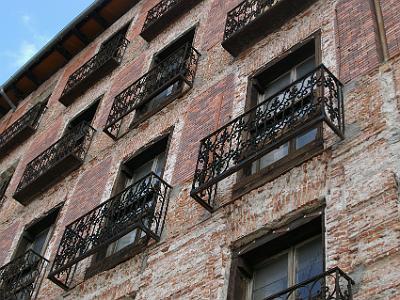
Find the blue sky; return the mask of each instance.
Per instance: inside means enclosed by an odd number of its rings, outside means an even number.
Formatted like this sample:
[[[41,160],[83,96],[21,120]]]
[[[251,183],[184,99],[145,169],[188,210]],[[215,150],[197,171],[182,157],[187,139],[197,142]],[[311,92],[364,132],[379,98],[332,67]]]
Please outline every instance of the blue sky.
[[[91,4],[94,0],[15,0],[13,1],[3,1],[0,13],[0,86],[36,53],[64,27]]]

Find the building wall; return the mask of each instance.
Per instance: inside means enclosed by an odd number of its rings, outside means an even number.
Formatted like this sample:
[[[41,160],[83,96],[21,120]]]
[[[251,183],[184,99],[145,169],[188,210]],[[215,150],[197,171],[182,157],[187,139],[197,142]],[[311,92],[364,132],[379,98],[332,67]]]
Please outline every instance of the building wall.
[[[159,0],[142,0],[61,70],[25,100],[16,112],[0,120],[0,129],[6,128],[44,94],[52,91],[48,106],[36,134],[23,143],[0,162],[2,171],[19,159],[18,167],[6,192],[6,198],[0,210],[0,265],[9,261],[24,227],[60,203],[64,204],[45,256],[53,259],[65,226],[109,197],[121,162],[169,129],[173,128],[164,177],[173,187],[165,228],[160,242],[151,244],[144,252],[108,271],[100,273],[66,292],[44,279],[38,299],[126,299],[129,294],[136,299],[226,299],[232,252],[230,248],[282,226],[295,217],[321,206],[325,206],[325,243],[327,268],[339,266],[356,281],[354,299],[400,299],[400,208],[398,184],[400,173],[400,116],[399,111],[400,65],[399,45],[400,17],[396,13],[397,1],[379,0],[382,9],[385,33],[390,59],[383,63],[377,24],[372,0],[319,0],[304,12],[289,21],[276,32],[267,36],[235,59],[221,47],[226,13],[241,1],[204,0],[169,26],[149,44],[139,36],[147,12]],[[244,113],[248,77],[258,69],[319,30],[321,34],[323,63],[344,83],[346,137],[343,141],[329,133],[324,152],[270,182],[232,202],[232,185],[236,176],[219,184],[216,203],[219,208],[211,215],[189,196],[200,139],[217,129],[234,117]],[[194,85],[190,91],[117,141],[111,139],[102,132],[115,95],[148,71],[153,55],[189,28],[197,24],[194,46],[201,54]],[[60,137],[69,120],[103,94],[93,125],[97,129],[84,164],[24,207],[12,198],[26,164]],[[104,40],[132,19],[127,36],[131,42],[120,67],[99,81],[67,108],[58,101],[69,75],[92,56]]]

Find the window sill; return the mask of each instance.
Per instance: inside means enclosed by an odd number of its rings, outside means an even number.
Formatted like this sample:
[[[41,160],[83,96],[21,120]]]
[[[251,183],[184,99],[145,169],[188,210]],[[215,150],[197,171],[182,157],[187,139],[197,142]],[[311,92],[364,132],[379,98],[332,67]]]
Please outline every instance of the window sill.
[[[287,172],[293,168],[320,154],[324,151],[323,140],[317,140],[307,145],[293,155],[276,162],[268,167],[255,174],[247,176],[241,174],[233,187],[232,198],[232,202],[253,190],[260,187],[265,184],[273,180]]]

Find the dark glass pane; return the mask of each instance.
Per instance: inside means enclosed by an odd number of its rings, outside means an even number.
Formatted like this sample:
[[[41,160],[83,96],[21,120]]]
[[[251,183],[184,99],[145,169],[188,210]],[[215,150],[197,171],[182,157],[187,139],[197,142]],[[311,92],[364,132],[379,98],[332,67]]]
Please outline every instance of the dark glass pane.
[[[306,281],[314,277],[323,273],[323,259],[321,239],[317,238],[311,241],[296,248],[295,252],[296,266],[295,274],[296,284]],[[306,286],[297,290],[296,293],[296,300],[302,300],[311,299],[320,293],[321,289],[321,282],[315,282],[309,284]]]
[[[312,142],[316,139],[317,133],[317,129],[315,128],[301,135],[296,138],[296,149],[299,149]]]
[[[46,241],[47,240],[47,236],[50,230],[50,227],[49,227],[34,237],[34,240],[31,245],[30,248],[31,249],[37,253],[41,255]]]
[[[261,267],[256,269],[254,273],[253,293],[253,300],[262,300],[265,298],[285,289],[288,287],[288,254],[286,253],[279,256],[268,261],[265,265]]]

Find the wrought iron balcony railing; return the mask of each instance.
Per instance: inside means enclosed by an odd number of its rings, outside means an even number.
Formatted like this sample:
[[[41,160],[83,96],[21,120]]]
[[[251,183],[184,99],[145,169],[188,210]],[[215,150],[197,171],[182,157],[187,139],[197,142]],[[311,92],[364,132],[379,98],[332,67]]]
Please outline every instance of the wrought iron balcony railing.
[[[245,0],[228,12],[225,28],[224,39],[222,45],[226,50],[234,56],[238,55],[245,49],[260,38],[264,37],[284,24],[287,20],[296,15],[317,0],[310,0],[294,1],[286,0]]]
[[[106,201],[70,224],[66,227],[48,277],[51,280],[62,288],[67,289],[74,283],[74,275],[78,276],[75,271],[79,262],[105,248],[113,242],[134,230],[138,230],[140,236],[147,241],[141,245],[145,247],[149,239],[159,241],[163,229],[169,202],[169,192],[172,187],[154,173],[150,173],[127,188],[117,195]]]
[[[47,188],[63,177],[68,173],[76,169],[83,163],[95,130],[85,122],[83,122],[72,129],[55,143],[35,158],[27,165],[14,195],[15,199],[24,205],[41,191]]]
[[[118,137],[124,117],[140,107],[167,88],[177,82],[186,83],[189,88],[192,87],[196,72],[198,60],[200,55],[188,42],[169,56],[159,63],[147,73],[115,97],[104,131],[110,136],[115,139]]]
[[[29,136],[35,132],[39,124],[40,118],[45,110],[46,106],[44,103],[39,103],[34,106],[21,117],[16,121],[2,133],[0,135],[0,156],[5,155],[10,148],[24,140]]]
[[[265,300],[342,300],[353,300],[352,285],[354,285],[354,281],[344,272],[340,268],[336,267],[324,273],[305,281],[264,299]]]
[[[168,24],[172,22],[189,10],[202,0],[163,0],[149,10],[144,24],[140,35],[147,41],[149,42],[153,39],[168,26]]]
[[[342,85],[336,77],[322,65],[266,100],[230,122],[205,138],[200,143],[200,149],[191,192],[191,196],[209,211],[213,211],[212,200],[217,183],[230,175],[247,166],[284,142],[288,141],[306,128],[325,122],[340,138],[344,138],[344,115],[342,89]]]
[[[38,254],[29,249],[26,253],[0,268],[0,300],[26,300],[35,299],[45,272],[48,261]]]
[[[82,94],[93,83],[98,79],[103,77],[119,65],[121,62],[129,42],[126,38],[124,34],[118,34],[114,37],[113,37],[103,45],[97,54],[96,54],[83,65],[70,75],[59,101],[66,106],[70,105],[76,97]]]

